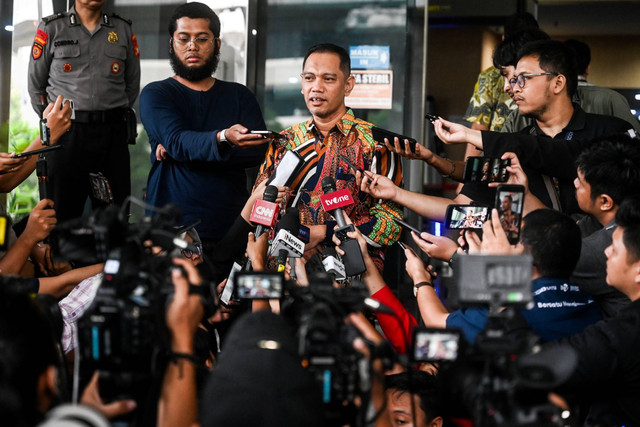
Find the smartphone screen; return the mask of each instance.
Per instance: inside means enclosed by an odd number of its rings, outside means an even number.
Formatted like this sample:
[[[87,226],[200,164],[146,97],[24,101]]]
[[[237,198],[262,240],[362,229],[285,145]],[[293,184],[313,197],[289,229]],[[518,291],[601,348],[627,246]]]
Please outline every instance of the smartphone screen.
[[[282,297],[283,285],[283,275],[276,273],[238,272],[235,277],[235,282],[236,294],[239,299],[278,299]]]
[[[507,234],[508,239],[511,244],[517,244],[519,237],[523,209],[524,197],[524,187],[519,185],[499,185],[497,188],[495,206],[499,213],[502,226]]]
[[[499,158],[485,157],[477,157],[471,156],[466,159],[463,177],[463,182],[506,182],[509,176],[509,174],[506,168],[510,165],[510,159],[503,160]]]
[[[460,350],[460,339],[461,335],[460,330],[432,328],[416,328],[414,333],[412,357],[413,361],[426,362],[432,362],[455,361],[458,357]]]
[[[268,130],[251,130],[250,133],[253,134],[261,135],[265,138],[279,139],[283,137],[282,135],[274,131]]]
[[[489,213],[490,208],[485,206],[457,205],[449,205],[447,211],[445,224],[448,229],[480,229],[489,217]]]

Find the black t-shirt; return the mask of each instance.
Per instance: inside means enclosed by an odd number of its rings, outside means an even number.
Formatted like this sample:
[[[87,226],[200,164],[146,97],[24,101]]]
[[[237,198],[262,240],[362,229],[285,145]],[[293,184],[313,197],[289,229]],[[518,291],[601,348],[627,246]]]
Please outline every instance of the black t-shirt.
[[[575,188],[573,182],[576,176],[575,161],[582,147],[596,137],[625,132],[631,128],[630,124],[623,120],[615,117],[587,113],[574,103],[574,113],[570,121],[562,131],[552,139],[547,136],[540,130],[535,121],[519,133],[513,134],[482,131],[482,137],[485,156],[498,157],[509,150],[516,153],[528,178],[530,192],[540,199],[544,204],[550,207],[560,206],[563,212],[570,214],[581,212],[575,198]],[[490,188],[484,183],[466,183],[460,193],[479,203],[492,205],[495,198],[495,189]],[[566,140],[568,144],[545,144],[545,141]]]

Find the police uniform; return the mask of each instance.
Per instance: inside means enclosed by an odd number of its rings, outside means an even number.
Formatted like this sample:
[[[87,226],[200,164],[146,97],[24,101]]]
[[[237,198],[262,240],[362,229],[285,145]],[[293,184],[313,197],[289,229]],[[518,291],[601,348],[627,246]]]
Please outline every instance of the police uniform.
[[[29,65],[28,88],[34,110],[40,115],[48,103],[54,101],[58,95],[74,101],[75,115],[70,131],[59,140],[64,149],[48,154],[47,159],[50,198],[54,199],[58,220],[65,220],[81,215],[87,196],[91,193],[88,174],[100,172],[109,179],[115,203],[121,203],[130,193],[130,172],[128,142],[135,142],[135,116],[131,115],[131,107],[139,94],[140,78],[139,48],[130,22],[114,14],[102,14],[100,22],[92,34],[82,25],[73,7],[67,12],[63,12],[44,18],[38,27],[33,46]]]

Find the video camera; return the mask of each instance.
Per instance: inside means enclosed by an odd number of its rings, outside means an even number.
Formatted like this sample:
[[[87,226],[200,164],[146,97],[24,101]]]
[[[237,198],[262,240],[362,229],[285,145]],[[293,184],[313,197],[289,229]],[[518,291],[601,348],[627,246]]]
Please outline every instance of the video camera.
[[[570,426],[566,413],[548,401],[548,391],[565,381],[575,368],[576,354],[561,348],[541,351],[538,339],[517,309],[529,306],[533,301],[531,284],[532,256],[527,254],[512,256],[460,255],[455,262],[455,283],[451,290],[450,301],[462,307],[480,307],[488,312],[487,326],[477,337],[475,344],[470,346],[463,340],[461,331],[456,329],[420,328],[415,329],[411,356],[413,362],[438,363],[446,400],[464,408],[464,412],[454,414],[472,418],[475,426]]]
[[[172,261],[189,243],[179,238],[180,212],[171,206],[159,210],[155,215],[135,224],[128,224],[124,208],[110,206],[85,218],[74,220],[57,227],[52,234],[52,245],[69,260],[88,264],[105,262],[103,280],[91,306],[78,323],[80,367],[80,378],[87,380],[95,370],[99,371],[100,395],[107,401],[124,398],[134,398],[140,406],[133,425],[148,425],[142,418],[156,411],[149,402],[149,408],[143,408],[150,394],[150,384],[160,384],[157,379],[162,378],[166,356],[170,350],[169,336],[165,320],[165,313],[174,292],[170,271],[176,267]],[[216,311],[215,285],[206,283],[199,287],[191,286],[190,293],[200,293],[207,316]]]

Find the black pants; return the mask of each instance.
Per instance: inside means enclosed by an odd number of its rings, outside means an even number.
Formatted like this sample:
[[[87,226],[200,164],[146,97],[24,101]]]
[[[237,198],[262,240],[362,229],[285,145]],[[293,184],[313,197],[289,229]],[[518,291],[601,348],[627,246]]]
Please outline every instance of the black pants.
[[[57,142],[65,148],[50,153],[46,155],[48,178],[49,182],[48,189],[49,197],[54,200],[57,219],[61,222],[81,216],[87,197],[91,196],[91,187],[89,179],[89,173],[101,173],[109,180],[115,204],[120,205],[131,192],[130,160],[126,136],[126,123],[82,123],[74,122],[69,131]],[[94,209],[104,205],[92,198],[92,205]]]

